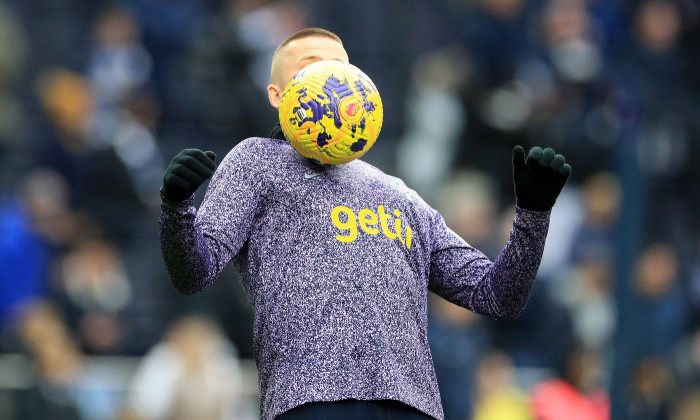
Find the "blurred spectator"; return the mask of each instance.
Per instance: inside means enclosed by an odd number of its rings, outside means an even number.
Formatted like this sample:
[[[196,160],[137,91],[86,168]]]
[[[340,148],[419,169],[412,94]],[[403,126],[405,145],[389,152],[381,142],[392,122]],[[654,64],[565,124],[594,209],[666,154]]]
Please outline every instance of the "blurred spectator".
[[[305,17],[300,3],[295,0],[285,0],[273,2],[262,0],[250,0],[246,1],[231,1],[229,7],[229,12],[236,21],[239,34],[243,43],[255,55],[249,69],[252,79],[261,92],[265,92],[267,86],[270,82],[270,65],[274,51],[281,42],[288,36],[306,27]]]
[[[599,172],[586,179],[582,186],[583,200],[583,206],[585,213],[583,224],[575,235],[570,258],[575,263],[598,257],[604,257],[611,261],[615,261],[615,240],[614,236],[619,214],[622,197],[622,193],[620,183],[617,177],[611,173]]]
[[[36,169],[23,179],[15,194],[8,192],[0,200],[0,264],[3,268],[0,272],[0,327],[6,323],[22,302],[41,296],[48,292],[49,266],[53,257],[75,237],[76,232],[77,218],[68,207],[69,189],[64,179],[56,172],[44,169]]]
[[[76,326],[81,342],[90,353],[112,353],[119,350],[126,334],[119,318],[120,311],[125,308],[131,298],[131,286],[119,254],[112,244],[97,240],[86,240],[79,244],[64,257],[58,261],[58,277],[54,292],[68,313],[71,324]]]
[[[18,418],[67,419],[80,419],[78,404],[71,392],[71,388],[77,384],[78,377],[82,364],[82,359],[75,343],[71,338],[56,309],[47,303],[36,303],[28,308],[21,321],[20,328],[20,334],[33,359],[37,377],[37,386],[26,393],[23,403],[19,406],[22,413]]]
[[[642,355],[652,354],[661,356],[667,355],[678,342],[685,329],[686,311],[686,304],[684,295],[679,283],[679,269],[677,256],[675,251],[670,245],[663,243],[658,243],[647,247],[637,261],[636,272],[634,287],[640,304],[637,321],[644,335],[638,339],[637,348]]]
[[[436,372],[444,412],[446,420],[455,419],[465,419],[471,417],[475,392],[475,375],[478,362],[487,345],[487,335],[482,317],[440,298],[431,295],[431,307],[428,330],[428,336]]]
[[[475,420],[530,420],[534,418],[530,401],[528,395],[517,386],[515,379],[516,372],[511,360],[504,354],[494,352],[487,355],[480,362],[477,375],[478,381],[478,397],[473,418]]]
[[[131,13],[126,9],[116,9],[105,10],[98,18],[94,32],[95,45],[91,54],[87,72],[89,78],[91,82],[92,93],[98,106],[103,107],[121,103],[133,89],[141,87],[148,81],[150,75],[152,63],[150,55],[140,43],[140,28]]]
[[[249,128],[255,125],[254,112],[263,112],[269,105],[266,98],[254,84],[249,73],[249,68],[253,55],[243,43],[233,20],[229,18],[225,10],[209,17],[205,26],[192,40],[188,64],[189,89],[195,113],[194,117],[201,122],[205,130],[215,136],[226,140],[227,145],[233,146],[238,138],[253,135],[257,130]],[[275,117],[271,109],[263,128],[270,130]]]
[[[681,29],[681,18],[677,3],[658,0],[648,0],[642,2],[636,10],[634,28],[635,35],[640,45],[649,52],[662,54],[676,48]]]
[[[650,357],[642,360],[638,363],[632,374],[630,390],[629,402],[627,410],[628,414],[626,418],[632,420],[665,420],[669,418],[669,410],[670,400],[674,392],[674,385],[670,370],[666,366],[662,359]]]
[[[132,188],[123,194],[136,196],[141,204],[153,210],[160,204],[158,195],[154,196],[153,191],[158,191],[162,182],[162,177],[165,167],[158,143],[152,131],[155,127],[159,113],[158,105],[150,94],[145,91],[132,92],[125,100],[124,107],[111,110],[103,110],[95,114],[91,122],[92,136],[98,147],[111,148],[100,152],[122,167],[120,169],[126,173],[126,184]]]
[[[41,127],[34,142],[33,158],[37,164],[56,170],[67,180],[71,190],[71,203],[81,208],[90,208],[90,202],[99,196],[96,190],[105,189],[111,192],[125,184],[121,183],[105,183],[97,186],[98,176],[101,172],[111,169],[95,150],[88,137],[90,120],[94,109],[94,103],[87,80],[81,74],[64,69],[48,69],[38,81],[38,95],[47,119],[47,124]],[[111,173],[107,176],[112,177],[116,174]]]
[[[535,411],[535,418],[545,420],[573,419],[578,420],[605,420],[610,418],[610,406],[607,394],[601,387],[601,377],[603,370],[598,353],[577,349],[569,353],[561,373],[561,378],[553,378],[541,383],[534,388],[532,397]]]
[[[36,168],[23,176],[20,186],[20,192],[25,208],[36,231],[50,247],[55,255],[76,243],[86,235],[96,233],[98,228],[90,222],[89,216],[74,211],[70,206],[72,192],[65,178],[54,170],[43,168]]]
[[[63,321],[62,314],[53,304],[43,301],[35,301],[27,305],[23,310],[18,325],[19,336],[32,358],[34,365],[36,380],[34,386],[20,394],[20,402],[17,406],[16,419],[109,420],[116,407],[116,398],[102,391],[103,387],[94,387],[95,381],[86,366],[82,354]],[[93,387],[84,386],[91,383]]]
[[[474,52],[476,62],[480,73],[484,78],[487,86],[495,86],[507,81],[513,76],[513,72],[518,64],[527,58],[531,50],[530,40],[527,35],[526,27],[527,23],[525,11],[527,2],[522,0],[477,0],[478,7],[463,25],[465,39],[470,51]]]
[[[11,317],[18,304],[24,300],[38,295],[43,289],[47,273],[48,257],[45,246],[34,230],[30,219],[19,198],[8,194],[0,197],[0,264],[4,268],[0,273],[0,328],[4,328],[7,319]]]
[[[457,150],[457,163],[461,166],[468,166],[487,172],[496,178],[500,193],[512,192],[512,180],[506,171],[494,171],[493,168],[508,165],[513,146],[517,144],[527,145],[523,130],[532,112],[532,98],[523,83],[517,82],[517,68],[530,60],[534,54],[533,39],[528,28],[528,17],[527,2],[520,0],[481,0],[476,3],[476,9],[465,17],[459,24],[463,33],[461,41],[469,53],[471,68],[470,78],[460,91],[461,96],[468,119],[468,125]],[[534,94],[543,89],[535,89]]]
[[[455,157],[453,151],[456,147],[466,123],[465,112],[458,95],[469,76],[471,64],[459,48],[449,47],[425,55],[418,60],[413,71],[413,83],[407,105],[407,125],[397,151],[397,170],[404,181],[418,192],[428,201],[435,199],[435,192],[447,179],[454,164]]]
[[[588,6],[590,2],[582,0],[554,0],[547,3],[541,22],[539,59],[546,67],[538,72],[541,78],[549,79],[551,83],[545,93],[536,95],[536,109],[533,113],[531,139],[532,144],[543,142],[568,156],[575,156],[577,168],[575,176],[584,178],[602,169],[608,168],[613,162],[611,152],[620,135],[619,118],[610,98],[610,90],[605,78],[605,64],[601,44],[603,40]],[[532,87],[531,77],[529,71],[523,73],[523,79]]]
[[[141,43],[139,25],[127,9],[107,9],[98,17],[94,32],[95,43],[87,71],[95,104],[94,112],[90,120],[89,134],[87,138],[94,148],[114,147],[114,152],[130,178],[130,183],[142,203],[155,209],[160,202],[154,198],[152,191],[159,188],[164,167],[156,139],[153,134],[160,114],[159,103],[154,94],[146,88],[150,80],[152,61],[149,54]]]
[[[125,405],[121,420],[192,420],[209,419],[213,420],[246,419],[251,416],[250,408],[245,405],[237,394],[241,386],[241,380],[236,349],[222,334],[217,324],[208,318],[198,317],[186,317],[176,322],[170,329],[162,342],[149,351],[133,379]]]
[[[554,298],[567,306],[571,314],[576,340],[587,348],[598,350],[609,350],[616,323],[616,318],[612,285],[615,273],[615,259],[616,246],[614,237],[621,199],[621,192],[618,179],[614,175],[607,173],[597,173],[586,180],[582,187],[584,216],[583,223],[574,234],[569,259],[572,264],[567,272],[559,275],[556,280],[550,283]]]
[[[176,102],[172,110],[176,112],[183,111],[177,108],[184,104],[177,99],[178,95],[171,90],[178,86],[184,75],[182,57],[186,52],[189,40],[193,37],[198,26],[205,15],[205,1],[193,0],[151,0],[147,1],[133,0],[126,0],[120,4],[127,6],[140,26],[144,45],[152,56],[154,61],[154,81],[158,87],[158,91]],[[106,5],[114,7],[114,2],[110,2]]]
[[[612,340],[615,329],[616,318],[614,298],[612,291],[613,272],[611,259],[601,256],[588,258],[577,265],[570,274],[566,294],[561,297],[570,310],[575,339],[587,348],[599,351],[607,351],[611,349]]]
[[[197,119],[201,120],[204,126],[227,151],[242,139],[254,136],[266,136],[277,122],[275,110],[267,102],[266,88],[270,81],[270,65],[272,56],[278,44],[291,34],[307,26],[303,10],[296,1],[280,1],[274,2],[257,0],[235,1],[223,1],[221,9],[216,15],[210,17],[200,32],[192,41],[192,51],[188,66],[191,82],[190,88]]]
[[[636,150],[645,184],[646,195],[654,198],[645,206],[646,216],[645,224],[648,237],[657,240],[661,237],[686,234],[684,227],[691,221],[689,202],[683,198],[690,189],[690,183],[684,181],[687,177],[691,166],[690,153],[693,148],[693,127],[697,118],[693,109],[697,98],[690,82],[687,58],[680,48],[682,24],[678,2],[670,1],[648,0],[639,3],[634,12],[632,30],[633,43],[625,59],[621,61],[614,75],[614,81],[629,97],[638,114],[638,122],[635,128]]]
[[[69,153],[84,153],[89,150],[89,144],[86,137],[89,119],[93,111],[94,103],[87,80],[80,74],[69,70],[58,68],[54,68],[46,71],[39,80],[38,87],[39,98],[48,118],[54,129],[57,145]],[[63,156],[54,156],[56,160]],[[68,177],[71,182],[72,177]]]
[[[556,73],[564,82],[585,83],[595,79],[601,75],[603,63],[601,51],[597,43],[594,23],[587,7],[587,2],[583,0],[556,0],[550,1],[544,15],[543,27],[546,47],[548,49],[549,59]]]
[[[130,96],[124,105],[131,105],[142,112],[140,121],[124,108],[97,111],[88,82],[81,74],[62,69],[53,69],[44,74],[39,85],[39,95],[51,125],[42,128],[34,153],[35,160],[60,172],[68,181],[73,192],[72,203],[78,208],[92,211],[110,232],[116,234],[127,232],[132,228],[130,214],[134,215],[141,211],[143,205],[157,206],[157,196],[151,192],[159,188],[164,168],[155,138],[144,124],[154,124],[147,117],[157,117],[157,111],[142,105],[144,96]]]
[[[45,245],[33,228],[28,216],[16,197],[6,196],[0,198],[0,264],[3,268],[0,272],[0,329],[4,328],[8,320],[14,313],[18,305],[27,299],[37,296],[44,291],[48,265],[49,261]]]

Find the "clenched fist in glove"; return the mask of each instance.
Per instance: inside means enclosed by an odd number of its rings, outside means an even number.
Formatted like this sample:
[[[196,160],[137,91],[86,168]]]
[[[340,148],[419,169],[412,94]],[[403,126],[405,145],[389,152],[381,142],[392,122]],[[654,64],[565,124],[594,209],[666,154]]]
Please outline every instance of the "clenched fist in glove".
[[[216,157],[215,152],[209,151],[205,152],[198,149],[184,149],[172,159],[165,173],[163,182],[162,193],[166,198],[172,201],[183,201],[189,198],[198,188],[203,182],[211,177],[216,167],[215,163]]]
[[[571,166],[566,163],[563,155],[555,153],[553,149],[547,148],[543,150],[539,147],[531,148],[526,159],[524,148],[516,146],[513,151],[513,174],[517,206],[527,210],[542,211],[547,211],[551,209],[565,184],[571,172]]]

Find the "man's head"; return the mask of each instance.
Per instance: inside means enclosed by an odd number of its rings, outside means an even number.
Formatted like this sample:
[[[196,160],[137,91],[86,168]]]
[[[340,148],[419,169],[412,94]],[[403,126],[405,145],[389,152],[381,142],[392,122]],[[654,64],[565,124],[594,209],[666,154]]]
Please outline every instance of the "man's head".
[[[279,108],[280,101],[285,85],[301,69],[314,62],[325,60],[337,60],[346,63],[350,62],[339,37],[331,32],[318,28],[308,28],[291,35],[279,45],[273,57],[271,68],[271,81],[267,89],[270,103],[275,108]]]

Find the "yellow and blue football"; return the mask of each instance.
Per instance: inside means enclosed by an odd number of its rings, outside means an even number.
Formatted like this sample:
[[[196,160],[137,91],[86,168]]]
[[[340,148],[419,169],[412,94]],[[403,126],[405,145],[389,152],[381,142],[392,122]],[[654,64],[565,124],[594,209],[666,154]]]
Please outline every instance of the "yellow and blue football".
[[[368,76],[355,66],[335,60],[325,60],[310,64],[298,72],[285,86],[279,108],[279,117],[282,130],[292,147],[303,156],[325,164],[336,165],[346,163],[363,155],[374,145],[381,129],[383,120],[383,106],[377,88]]]

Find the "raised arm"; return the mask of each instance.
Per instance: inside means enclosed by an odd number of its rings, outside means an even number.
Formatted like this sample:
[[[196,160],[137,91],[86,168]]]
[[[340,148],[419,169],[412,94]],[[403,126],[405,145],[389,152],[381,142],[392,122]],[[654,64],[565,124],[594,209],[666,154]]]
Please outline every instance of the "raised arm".
[[[192,149],[186,149],[175,157],[167,169],[161,194],[162,199],[160,219],[160,239],[162,252],[172,283],[180,293],[191,294],[201,291],[212,284],[231,259],[235,256],[248,238],[259,207],[262,190],[260,177],[256,167],[255,154],[249,147],[251,143],[244,141],[233,149],[224,159],[214,173],[213,153]],[[195,210],[193,192],[211,175],[211,181],[199,210]]]
[[[430,290],[450,301],[480,314],[499,319],[516,319],[525,308],[541,260],[549,224],[550,211],[570,174],[571,168],[565,161],[563,155],[556,155],[552,149],[532,148],[526,160],[523,148],[519,146],[514,149],[513,170],[516,198],[516,214],[508,242],[493,263],[484,254],[472,247],[447,227],[439,214],[435,213],[431,258],[430,280],[429,285]]]
[[[213,282],[211,275],[211,256],[206,241],[200,229],[195,224],[196,212],[193,195],[202,183],[211,177],[216,168],[215,160],[217,156],[212,152],[206,152],[196,149],[184,149],[172,159],[165,173],[161,191],[160,241],[164,259],[174,286],[182,293],[191,294],[201,290]]]

